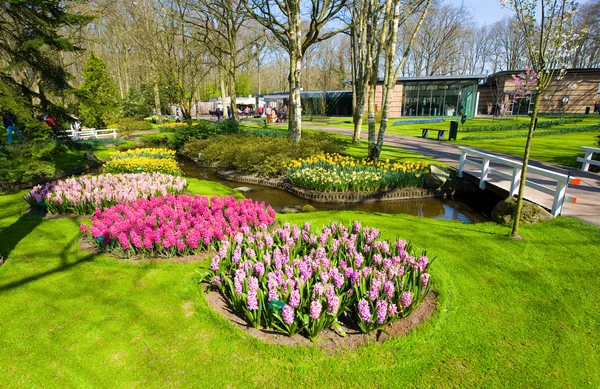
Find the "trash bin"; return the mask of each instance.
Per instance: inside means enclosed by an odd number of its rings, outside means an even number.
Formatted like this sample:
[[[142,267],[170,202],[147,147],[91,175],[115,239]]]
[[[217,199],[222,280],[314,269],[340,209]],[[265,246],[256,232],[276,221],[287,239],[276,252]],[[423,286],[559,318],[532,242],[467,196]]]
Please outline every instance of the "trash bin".
[[[590,109],[591,110],[589,106],[587,108],[586,106],[585,113],[587,115],[591,114],[590,113]]]
[[[459,127],[458,121],[451,121],[450,124],[449,140],[455,140],[456,142],[458,130],[458,125]]]

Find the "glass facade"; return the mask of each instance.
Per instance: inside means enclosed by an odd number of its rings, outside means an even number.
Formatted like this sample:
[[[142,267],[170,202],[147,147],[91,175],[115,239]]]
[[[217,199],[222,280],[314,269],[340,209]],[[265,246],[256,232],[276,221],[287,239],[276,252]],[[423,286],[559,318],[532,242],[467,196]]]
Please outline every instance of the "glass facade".
[[[477,80],[471,79],[464,80],[459,79],[443,80],[403,81],[403,93],[402,116],[457,116],[461,115],[474,116],[477,102]]]

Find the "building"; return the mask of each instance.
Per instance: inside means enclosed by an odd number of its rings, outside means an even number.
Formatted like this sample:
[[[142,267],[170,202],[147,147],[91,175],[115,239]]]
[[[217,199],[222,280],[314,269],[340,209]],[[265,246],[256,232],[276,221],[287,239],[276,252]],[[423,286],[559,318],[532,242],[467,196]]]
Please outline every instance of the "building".
[[[352,116],[352,90],[340,90],[324,91],[301,91],[301,102],[303,114],[310,115],[335,116]],[[285,92],[270,94],[261,95],[267,105],[278,107],[283,106],[289,107],[289,93]]]
[[[600,69],[596,68],[586,69],[568,69],[562,78],[552,80],[548,88],[545,92],[540,103],[539,113],[546,114],[584,114],[593,112],[595,104],[600,100]],[[484,83],[479,85],[478,90],[480,95],[478,113],[486,115],[492,114],[525,115],[531,112],[534,94],[524,97],[515,99],[514,83],[513,76],[525,72],[521,71],[505,71],[492,74],[487,77]]]

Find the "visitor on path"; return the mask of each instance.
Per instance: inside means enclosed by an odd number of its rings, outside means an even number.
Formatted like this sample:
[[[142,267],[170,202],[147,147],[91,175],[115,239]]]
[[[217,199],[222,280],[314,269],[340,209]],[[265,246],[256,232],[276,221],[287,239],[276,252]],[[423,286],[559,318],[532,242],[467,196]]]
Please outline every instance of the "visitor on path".
[[[14,132],[17,136],[21,144],[23,143],[23,139],[19,131],[17,130],[16,125],[16,117],[10,112],[6,112],[3,116],[3,124],[7,131],[8,139],[8,145],[12,144],[12,133]]]
[[[77,136],[77,135],[81,130],[81,123],[78,119],[74,114],[71,114],[70,116],[73,120],[70,126],[71,131],[73,136]]]
[[[271,123],[271,117],[272,109],[269,104],[266,109],[266,117],[267,123]]]
[[[217,118],[217,122],[220,122],[222,114],[222,112],[221,108],[217,108],[215,112]]]
[[[233,119],[233,111],[230,106],[227,106],[227,111],[228,119]]]
[[[278,121],[277,111],[274,107],[271,111],[271,122],[273,123],[277,123]]]

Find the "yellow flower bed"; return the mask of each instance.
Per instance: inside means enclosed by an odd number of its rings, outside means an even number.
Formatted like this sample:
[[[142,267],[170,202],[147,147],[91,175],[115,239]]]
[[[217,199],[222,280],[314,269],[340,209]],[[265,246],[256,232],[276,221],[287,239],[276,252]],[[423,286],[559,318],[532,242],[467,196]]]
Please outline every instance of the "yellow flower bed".
[[[117,153],[113,155],[113,159],[134,158],[141,157],[161,159],[174,159],[176,151],[164,148],[138,148],[136,149],[132,149]]]
[[[122,158],[112,159],[105,163],[104,166],[105,171],[109,173],[131,173],[146,172],[150,173],[154,172],[158,172],[166,174],[178,175],[181,173],[177,162],[174,158],[161,158],[139,157],[130,157],[128,158]]]
[[[400,162],[392,163],[388,160],[375,162],[364,159],[358,160],[337,154],[321,154],[308,158],[295,160],[287,165],[288,169],[287,176],[292,183],[303,188],[327,192],[348,191],[371,191],[422,186],[429,166],[422,162]]]

